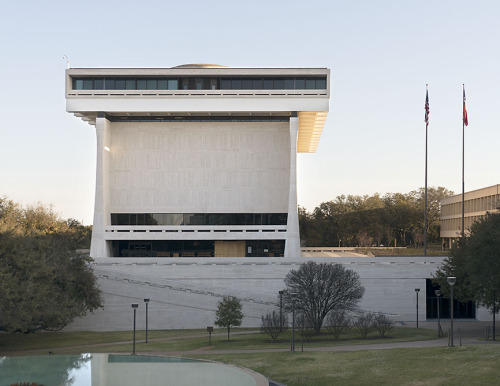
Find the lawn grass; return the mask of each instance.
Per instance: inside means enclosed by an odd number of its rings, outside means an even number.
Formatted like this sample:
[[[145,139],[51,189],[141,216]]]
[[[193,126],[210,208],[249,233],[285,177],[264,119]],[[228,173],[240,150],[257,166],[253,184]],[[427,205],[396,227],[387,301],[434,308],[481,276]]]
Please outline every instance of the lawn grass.
[[[498,384],[500,377],[500,347],[496,345],[476,346],[418,348],[406,349],[370,350],[347,352],[284,352],[199,356],[203,359],[209,359],[248,368],[260,373],[273,380],[290,386],[299,385],[303,386],[358,385],[485,385]]]
[[[464,384],[473,385],[496,384],[500,378],[500,345],[484,345],[457,347],[446,347],[328,352],[300,352],[300,339],[297,334],[296,352],[285,351],[273,352],[252,352],[241,354],[228,354],[222,350],[242,350],[289,349],[290,330],[274,342],[254,329],[234,329],[228,342],[225,330],[217,329],[212,336],[211,352],[195,351],[208,347],[208,336],[205,330],[183,330],[149,331],[149,343],[144,343],[145,331],[137,331],[136,353],[162,353],[181,351],[183,357],[213,360],[249,368],[286,385],[374,385],[441,385]],[[121,332],[60,332],[31,334],[29,335],[0,333],[0,354],[19,355],[47,354],[49,350],[56,354],[76,354],[88,352],[132,353],[132,331]],[[353,331],[345,334],[336,342],[331,335],[324,333],[305,343],[305,348],[376,343],[390,343],[437,338],[435,330],[395,327],[385,338],[372,331],[365,340]]]
[[[26,355],[26,350],[35,350],[41,353],[53,352],[59,354],[76,354],[88,352],[126,353],[132,351],[133,332],[48,332],[33,334],[0,334],[0,353],[9,353],[9,355]],[[136,353],[146,352],[150,353],[159,352],[188,351],[207,347],[209,343],[206,331],[202,330],[165,330],[163,331],[149,331],[148,336],[148,344],[145,343],[145,331],[136,331]],[[317,347],[410,341],[436,339],[436,331],[427,329],[399,328],[392,329],[384,338],[376,332],[372,332],[364,339],[353,330],[343,334],[337,341],[331,335],[326,332],[311,338],[308,342],[304,342],[304,347]],[[228,342],[225,330],[217,328],[212,335],[210,350],[236,350],[285,349],[290,348],[291,330],[284,333],[274,342],[267,336],[254,329],[234,329]],[[296,348],[301,348],[300,336],[296,333]],[[30,351],[31,355],[38,353]]]

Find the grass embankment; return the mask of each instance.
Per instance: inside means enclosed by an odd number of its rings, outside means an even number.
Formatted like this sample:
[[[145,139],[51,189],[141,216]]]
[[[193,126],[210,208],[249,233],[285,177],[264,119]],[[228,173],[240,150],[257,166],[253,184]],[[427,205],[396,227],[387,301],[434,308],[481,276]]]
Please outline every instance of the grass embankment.
[[[76,354],[90,352],[131,353],[133,334],[129,332],[47,332],[35,334],[0,334],[0,353],[8,353],[12,355],[45,354],[49,351],[56,354]],[[202,330],[167,330],[165,331],[149,331],[147,345],[145,341],[145,331],[136,331],[136,352],[161,353],[161,352],[188,351],[208,348],[208,334]],[[436,332],[428,329],[395,328],[382,337],[376,332],[372,332],[363,340],[355,330],[345,333],[336,341],[332,335],[325,333],[312,337],[309,342],[304,342],[304,347],[317,347],[410,341],[436,339]],[[291,331],[282,334],[276,341],[272,341],[268,336],[251,329],[234,329],[228,342],[226,331],[222,329],[216,329],[212,335],[210,350],[251,350],[286,349],[290,348]],[[301,347],[300,336],[296,332],[296,347],[298,351]]]
[[[487,385],[498,384],[500,377],[500,346],[489,345],[485,346],[416,348],[410,349],[370,350],[347,352],[290,352],[217,355],[204,356],[201,358],[214,360],[249,368],[275,381],[291,386],[370,385]]]
[[[209,359],[249,368],[288,386],[303,385],[397,385],[401,384],[438,385],[467,384],[472,385],[497,384],[500,377],[500,345],[469,346],[450,348],[446,347],[332,352],[301,352],[300,338],[296,336],[296,353],[289,352],[290,332],[281,336],[277,342],[272,342],[268,336],[259,333],[255,330],[235,329],[228,343],[225,330],[218,329],[212,336],[211,352],[202,353],[208,344],[208,334],[203,330],[149,331],[149,344],[144,343],[145,331],[137,331],[136,352],[165,354],[174,351],[185,351],[181,356],[193,358]],[[63,332],[26,335],[18,334],[0,334],[0,353],[12,355],[25,355],[46,354],[50,351],[56,354],[75,354],[89,352],[132,353],[132,332]],[[398,327],[387,333],[386,338],[373,331],[364,340],[354,331],[344,335],[336,342],[331,335],[323,334],[312,338],[310,342],[305,343],[305,348],[376,343],[388,343],[432,339],[437,336],[434,330],[407,328]],[[263,350],[275,348],[287,350],[278,352],[252,352],[241,354],[228,354],[225,350]]]

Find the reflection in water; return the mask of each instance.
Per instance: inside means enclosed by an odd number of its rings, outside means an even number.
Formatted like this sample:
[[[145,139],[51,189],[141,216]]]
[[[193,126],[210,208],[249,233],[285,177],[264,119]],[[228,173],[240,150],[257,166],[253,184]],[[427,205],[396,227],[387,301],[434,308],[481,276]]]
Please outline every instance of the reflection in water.
[[[70,385],[74,385],[74,371],[81,368],[93,357],[89,354],[83,354],[79,355],[56,355],[44,356],[22,357],[4,357],[0,359],[0,386],[25,383],[49,386]]]
[[[62,355],[19,357],[6,357],[0,358],[0,386],[25,383],[30,384],[35,383],[39,386],[84,386],[143,385],[168,385],[185,386],[189,385],[220,386],[230,385],[251,386],[268,384],[266,378],[261,375],[249,372],[242,369],[215,363],[195,360],[176,358],[134,355],[94,354],[84,354],[80,355]]]

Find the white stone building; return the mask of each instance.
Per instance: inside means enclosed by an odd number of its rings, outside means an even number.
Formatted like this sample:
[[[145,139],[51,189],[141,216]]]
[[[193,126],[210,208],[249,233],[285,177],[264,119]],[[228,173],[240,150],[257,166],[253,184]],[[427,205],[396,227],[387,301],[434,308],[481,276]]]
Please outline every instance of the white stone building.
[[[405,257],[371,258],[340,251],[307,251],[307,257],[302,257],[300,250],[296,188],[296,153],[316,151],[329,107],[330,87],[330,71],[324,68],[292,69],[251,69],[206,65],[189,65],[163,69],[68,69],[66,73],[67,111],[95,126],[97,137],[97,159],[95,207],[91,249],[95,270],[104,298],[104,309],[74,321],[68,330],[122,330],[132,328],[132,303],[140,303],[138,329],[144,329],[144,299],[149,299],[149,325],[151,329],[202,328],[213,324],[217,302],[225,295],[237,296],[242,300],[245,317],[242,326],[259,326],[261,315],[274,309],[286,274],[307,260],[343,264],[359,273],[366,292],[360,307],[365,310],[385,313],[398,321],[415,321],[415,288],[420,288],[419,320],[425,320],[434,308],[429,280],[441,263],[441,258]]]
[[[96,127],[97,139],[97,174],[91,257],[211,257],[300,256],[296,185],[296,152],[315,152],[329,107],[329,70],[324,68],[290,69],[258,69],[230,68],[214,65],[186,65],[167,69],[67,69],[66,74],[66,90],[67,110]]]

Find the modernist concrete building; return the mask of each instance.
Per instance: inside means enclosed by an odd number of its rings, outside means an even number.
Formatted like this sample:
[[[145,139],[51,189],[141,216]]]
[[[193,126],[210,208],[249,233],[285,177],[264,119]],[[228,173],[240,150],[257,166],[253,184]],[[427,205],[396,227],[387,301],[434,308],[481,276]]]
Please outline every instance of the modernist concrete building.
[[[487,213],[496,211],[500,206],[500,185],[495,185],[488,187],[464,193],[464,226],[466,235],[469,231],[469,229],[474,222],[484,217]],[[451,247],[453,240],[461,236],[462,212],[462,194],[458,194],[444,199],[441,202],[440,231],[440,235],[443,241],[443,244],[447,244]]]
[[[144,299],[149,299],[149,325],[150,329],[203,328],[213,324],[217,303],[223,296],[232,295],[241,299],[245,316],[242,326],[259,327],[263,314],[276,308],[278,292],[283,289],[285,275],[307,260],[343,264],[359,273],[366,292],[360,306],[363,310],[386,313],[395,321],[415,321],[415,288],[420,288],[419,320],[433,319],[436,312],[436,300],[430,280],[442,262],[442,257],[367,257],[348,251],[321,248],[300,252],[296,189],[296,156],[298,152],[315,152],[329,107],[330,71],[323,68],[295,69],[250,69],[205,65],[189,65],[163,69],[68,69],[66,73],[67,110],[96,127],[97,139],[97,171],[94,222],[91,249],[94,270],[103,294],[105,308],[73,322],[67,330],[129,330],[133,324],[131,303],[139,303],[138,329],[144,329]],[[468,318],[487,318],[486,313],[469,308],[460,313]]]
[[[173,68],[143,69],[67,69],[66,74],[66,92],[67,110],[96,127],[97,139],[97,160],[95,206],[91,250],[91,257],[300,257],[296,183],[296,152],[315,152],[329,108],[329,70],[324,68],[231,68],[215,65],[184,65]]]

